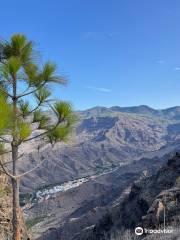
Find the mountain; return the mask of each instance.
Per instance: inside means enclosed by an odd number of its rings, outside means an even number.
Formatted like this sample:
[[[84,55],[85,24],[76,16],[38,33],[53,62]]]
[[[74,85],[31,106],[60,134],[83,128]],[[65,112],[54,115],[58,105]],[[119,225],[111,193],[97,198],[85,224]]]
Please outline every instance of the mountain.
[[[158,115],[158,113],[159,111],[149,107],[145,105],[139,105],[141,106],[125,107],[114,106],[110,108],[113,111],[121,112],[130,113],[142,114],[151,115]]]
[[[77,112],[78,120],[75,131],[70,138],[70,142],[63,144],[57,144],[53,149],[50,145],[42,148],[39,155],[36,148],[40,141],[33,141],[29,144],[22,145],[26,153],[22,159],[23,164],[19,161],[20,166],[19,171],[28,170],[37,164],[38,160],[43,160],[42,166],[23,178],[21,186],[21,202],[26,218],[27,223],[32,232],[34,239],[49,239],[56,240],[60,238],[64,240],[79,239],[84,236],[83,232],[92,233],[93,225],[98,226],[99,222],[112,209],[114,205],[119,205],[122,200],[128,194],[132,184],[139,179],[150,176],[157,171],[167,159],[170,152],[178,151],[180,148],[180,130],[179,107],[162,110],[155,110],[146,106],[140,106],[127,108],[113,107],[109,108],[101,107],[97,107],[84,111]]]
[[[141,106],[123,107],[117,106],[113,106],[109,108],[103,107],[95,107],[81,112],[84,116],[88,117],[92,116],[96,116],[104,114],[113,114],[113,112],[128,113],[144,115],[152,117],[158,117],[173,120],[180,120],[180,106],[177,106],[165,109],[154,109],[146,105],[139,105]]]
[[[139,159],[148,154],[166,146],[170,145],[175,147],[174,142],[178,142],[180,138],[180,121],[174,119],[177,118],[177,108],[175,108],[173,116],[172,111],[174,110],[163,110],[164,117],[160,117],[159,110],[152,110],[151,108],[144,106],[124,108],[123,109],[130,112],[123,112],[117,111],[117,107],[108,108],[98,107],[77,113],[78,115],[78,121],[76,129],[68,144],[57,144],[54,148],[48,146],[42,150],[40,158],[46,159],[41,167],[22,180],[21,191],[31,191],[41,186],[49,184],[59,183],[104,171],[110,168],[119,166],[130,163],[131,161]],[[38,144],[36,141],[27,146],[23,146],[23,149],[28,149],[22,161],[24,161],[19,170],[22,171],[29,169],[35,165],[38,158],[35,148]],[[169,115],[164,115],[167,111]],[[158,112],[157,115],[153,112]],[[24,167],[24,162],[27,163]]]
[[[68,191],[55,193],[50,194],[51,190],[45,195],[43,196],[44,200],[35,195],[31,205],[25,208],[24,210],[29,219],[28,221],[35,222],[38,218],[38,224],[33,226],[31,230],[33,234],[34,239],[43,240],[49,239],[56,240],[60,239],[67,240],[71,240],[75,237],[81,235],[83,231],[98,222],[107,212],[109,208],[119,201],[128,190],[134,181],[146,175],[151,175],[159,169],[169,156],[164,156],[161,160],[156,157],[151,159],[142,159],[116,169],[108,173],[99,175],[89,179],[77,188],[73,188]]]
[[[157,173],[149,177],[146,177],[137,181],[133,184],[129,193],[125,198],[113,207],[111,209],[91,230],[87,235],[82,233],[77,239],[90,240],[94,240],[111,239],[111,236],[117,236],[117,237],[112,239],[120,239],[118,236],[121,233],[122,240],[124,231],[124,238],[129,240],[135,237],[134,231],[135,227],[140,226],[147,229],[158,229],[161,224],[164,225],[164,208],[166,212],[166,227],[174,225],[174,233],[170,234],[162,235],[162,239],[174,239],[178,239],[179,234],[175,230],[175,228],[179,226],[180,216],[180,156],[177,152],[173,157],[170,158],[165,166],[159,169]],[[151,238],[147,236],[142,239],[160,239],[157,235],[152,235]],[[131,237],[125,238],[128,229],[132,231]]]

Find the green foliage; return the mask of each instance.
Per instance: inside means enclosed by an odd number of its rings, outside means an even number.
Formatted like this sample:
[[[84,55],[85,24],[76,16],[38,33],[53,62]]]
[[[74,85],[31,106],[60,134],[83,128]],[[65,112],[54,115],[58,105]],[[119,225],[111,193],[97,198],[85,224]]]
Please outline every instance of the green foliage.
[[[41,115],[40,121],[38,121],[39,123],[38,129],[48,129],[49,125],[50,119],[49,117],[45,115]]]
[[[13,57],[15,56],[11,57],[10,57],[6,63],[6,65],[4,67],[4,72],[7,77],[8,77],[9,74],[14,77],[20,69],[22,65],[21,61],[19,57]]]
[[[66,141],[72,129],[72,125],[73,125],[76,119],[76,117],[73,112],[72,110],[72,106],[70,103],[62,101],[55,103],[53,109],[56,114],[57,118],[59,119],[59,123],[58,126],[51,126],[51,130],[49,131],[47,135],[48,141],[52,144],[54,144],[59,141]]]
[[[60,76],[56,75],[56,66],[54,63],[48,62],[47,61],[41,70],[36,64],[32,63],[28,64],[25,68],[25,71],[27,82],[30,86],[37,86],[35,87],[44,86],[45,84],[52,83],[57,83],[64,84],[67,82],[66,79]]]
[[[77,115],[75,115],[72,111],[66,118],[67,126],[71,128],[77,121]]]
[[[34,113],[33,118],[33,123],[35,123],[40,122],[42,115],[41,111],[40,110],[36,110]]]
[[[11,38],[10,42],[7,42],[3,43],[3,55],[4,59],[8,59],[12,57],[18,57],[23,65],[25,65],[31,62],[33,54],[33,46],[32,42],[27,40],[26,36],[22,34],[14,34]]]
[[[7,88],[8,88],[7,82],[4,80],[0,80],[0,95],[4,94],[5,97],[7,97],[7,96],[4,92],[8,90]],[[0,73],[1,71],[1,66],[0,68]]]
[[[31,132],[31,127],[29,123],[25,122],[18,122],[17,129],[17,136],[20,141],[24,140],[30,136]]]
[[[18,103],[20,112],[21,112],[23,117],[25,117],[29,114],[30,110],[29,103],[28,101],[25,101],[21,99]]]
[[[56,68],[57,70],[56,64],[49,62],[47,62],[43,67],[42,71],[40,75],[40,79],[41,77],[42,81],[44,81],[48,83],[53,83],[51,82],[64,84],[66,83],[66,79],[65,79],[61,77],[56,75]]]
[[[41,72],[42,79],[46,81],[47,82],[51,82],[49,81],[53,80],[53,76],[56,70],[56,65],[54,63],[48,62],[43,66],[42,74]]]
[[[67,127],[71,128],[72,124],[73,126],[77,119],[77,118],[75,114],[73,112],[71,103],[66,102],[64,101],[59,101],[61,102],[56,102],[54,105],[53,109],[58,118],[60,123],[63,122],[65,123],[66,127]]]
[[[12,122],[12,109],[11,105],[7,102],[7,98],[3,95],[0,95],[0,135],[4,134],[7,129],[9,128]]]
[[[41,67],[33,60],[34,51],[32,42],[27,39],[25,35],[21,34],[16,34],[11,37],[10,41],[2,42],[0,44],[1,59],[0,66],[0,74],[1,78],[0,83],[0,133],[2,135],[6,133],[12,135],[15,142],[20,144],[30,136],[35,125],[31,128],[32,123],[37,123],[37,129],[44,130],[43,134],[47,134],[47,138],[52,144],[61,141],[66,141],[69,134],[76,119],[72,109],[71,104],[63,101],[56,102],[52,107],[50,101],[51,92],[49,89],[49,83],[56,83],[65,84],[67,80],[55,73],[57,68],[55,64],[49,61],[47,62]],[[53,124],[52,121],[48,115],[42,112],[42,107],[46,107],[49,105],[55,113],[57,118],[57,122]],[[37,100],[37,105],[33,109],[30,105],[30,101],[27,100],[26,96],[31,96]],[[20,92],[19,85],[20,80],[24,82],[27,88],[24,92]]]
[[[70,132],[70,128],[68,127],[63,126],[59,125],[59,126],[54,129],[55,130],[50,131],[47,135],[48,139],[51,144],[54,144],[59,141],[66,141],[68,136]]]
[[[11,175],[16,173],[17,167],[15,163],[21,156],[17,154],[20,145],[24,142],[29,141],[35,138],[46,136],[44,139],[49,141],[52,145],[59,141],[66,141],[71,129],[75,118],[73,113],[71,104],[62,101],[55,103],[54,107],[51,106],[49,86],[52,83],[66,84],[66,79],[56,74],[56,64],[47,61],[41,68],[34,59],[33,43],[27,40],[26,36],[22,34],[14,34],[9,41],[4,42],[0,41],[0,132],[1,138],[0,142],[3,141],[9,146],[8,151],[11,147],[12,153],[13,172],[7,168],[3,171],[11,178],[15,178]],[[47,110],[47,106],[53,109],[56,114],[56,123],[53,124],[54,120],[41,111]],[[42,220],[37,218],[30,220],[27,224],[28,228]],[[18,209],[15,205],[20,203],[17,200],[13,207],[14,218],[18,216]],[[0,154],[5,152],[4,144],[0,144]],[[34,97],[37,101],[37,106],[30,106]],[[19,224],[12,220],[13,229]],[[16,190],[19,195],[19,189],[13,185],[13,192]],[[36,130],[41,129],[40,133],[38,131],[33,136],[31,132]],[[20,178],[31,171],[27,171],[17,177]],[[23,92],[20,88],[23,81]]]
[[[63,101],[58,101],[60,102],[56,102],[54,105],[53,109],[59,120],[62,121],[68,118],[72,113],[72,105],[70,103]]]
[[[33,121],[33,123],[38,123],[39,125],[38,124],[38,129],[47,129],[49,126],[50,121],[50,117],[44,114],[39,110],[38,110],[34,112]]]
[[[51,93],[47,88],[43,87],[41,88],[34,94],[36,99],[39,101],[37,102],[41,104],[42,103],[43,103],[48,100],[48,99],[51,94]]]
[[[35,86],[39,84],[38,75],[38,67],[37,65],[33,63],[29,63],[28,65],[24,67],[24,70],[26,77],[27,82],[29,86]]]

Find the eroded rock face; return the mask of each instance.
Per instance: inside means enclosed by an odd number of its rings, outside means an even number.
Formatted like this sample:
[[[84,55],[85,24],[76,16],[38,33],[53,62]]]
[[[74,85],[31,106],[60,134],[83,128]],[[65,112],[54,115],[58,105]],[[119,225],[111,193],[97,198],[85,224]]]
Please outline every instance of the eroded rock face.
[[[157,197],[153,202],[146,215],[142,217],[144,227],[145,226],[151,226],[152,228],[156,228],[164,223],[170,225],[174,224],[176,225],[180,223],[180,188],[174,187],[174,188],[166,190],[160,193]]]
[[[137,226],[141,226],[152,229],[156,228],[164,223],[164,209],[166,216],[166,225],[178,226],[180,222],[180,185],[179,181],[180,173],[180,156],[178,153],[170,159],[167,164],[158,171],[154,176],[148,177],[136,182],[132,187],[129,195],[114,208],[104,217],[100,221],[94,228],[91,232],[87,238],[78,238],[81,239],[95,240],[97,239],[101,240],[106,236],[107,239],[110,239],[111,234],[114,232],[123,231],[129,229],[133,229]]]

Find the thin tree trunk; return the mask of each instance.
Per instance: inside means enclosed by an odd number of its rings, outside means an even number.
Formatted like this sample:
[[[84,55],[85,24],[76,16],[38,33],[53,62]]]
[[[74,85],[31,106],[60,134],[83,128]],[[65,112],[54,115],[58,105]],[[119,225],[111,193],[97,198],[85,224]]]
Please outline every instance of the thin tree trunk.
[[[20,215],[19,196],[19,179],[16,177],[18,172],[17,171],[18,150],[17,139],[16,131],[17,127],[17,102],[16,91],[17,85],[16,76],[14,76],[13,79],[13,119],[14,123],[13,134],[13,140],[11,145],[12,147],[12,152],[13,170],[13,174],[14,178],[12,178],[13,197],[13,217],[12,221],[13,229],[13,240],[21,240],[20,227]]]
[[[19,240],[21,239],[20,232],[20,221],[19,217],[20,219],[19,212],[20,214],[19,198],[19,180],[17,179],[12,179],[13,195],[13,218],[12,222],[13,228],[13,240]]]
[[[19,179],[17,178],[12,178],[13,197],[13,217],[12,221],[13,229],[13,240],[19,240],[21,239],[20,232],[20,214],[19,197]],[[16,176],[17,174],[16,166],[18,154],[18,147],[12,145],[12,150],[13,168],[13,175]]]

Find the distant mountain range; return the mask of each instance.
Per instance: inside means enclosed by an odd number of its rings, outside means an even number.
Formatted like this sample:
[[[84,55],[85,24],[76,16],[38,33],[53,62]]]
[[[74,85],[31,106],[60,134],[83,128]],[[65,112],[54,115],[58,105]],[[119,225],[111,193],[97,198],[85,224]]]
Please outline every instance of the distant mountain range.
[[[74,134],[70,137],[70,141],[66,144],[57,144],[53,149],[50,145],[42,150],[41,155],[45,160],[42,166],[29,175],[24,177],[21,186],[21,193],[34,193],[38,188],[47,189],[57,184],[76,179],[93,175],[92,179],[84,183],[77,188],[71,189],[64,193],[60,192],[43,200],[32,206],[27,205],[26,214],[31,224],[33,223],[32,230],[34,239],[43,240],[48,239],[57,240],[62,238],[64,240],[73,240],[86,239],[84,233],[90,231],[93,224],[96,224],[101,232],[101,225],[97,223],[101,219],[107,221],[107,218],[102,218],[114,204],[119,204],[124,196],[124,192],[126,192],[133,182],[144,177],[151,175],[157,171],[167,159],[170,152],[178,151],[180,148],[180,106],[162,110],[156,110],[144,105],[141,106],[124,108],[116,106],[110,108],[102,107],[97,107],[83,111],[77,112],[78,120]],[[29,162],[25,165],[21,165],[20,170],[29,169],[35,165],[38,158],[37,153],[33,152],[27,153],[24,158],[24,163]],[[39,143],[35,141],[28,146],[23,146],[30,151]],[[105,222],[105,226],[109,227],[109,223]],[[99,239],[97,238],[95,232],[95,239]]]
[[[81,111],[81,115],[82,114],[87,117],[94,116],[96,116],[104,114],[111,114],[114,112],[129,113],[145,115],[163,118],[168,119],[180,120],[180,106],[177,106],[165,109],[154,109],[146,105],[142,105],[138,106],[126,107],[114,106],[110,107],[110,108],[98,106],[84,111]]]
[[[142,105],[142,106],[124,108],[116,106],[110,108],[100,107],[96,107],[83,111],[77,112],[78,118],[79,120],[74,135],[70,138],[70,142],[66,144],[57,144],[56,148],[47,147],[42,153],[43,157],[47,159],[42,166],[29,176],[24,178],[22,184],[22,190],[25,191],[31,189],[31,190],[43,185],[62,182],[92,174],[105,169],[122,165],[141,158],[161,148],[168,149],[168,147],[174,148],[179,144],[180,138],[180,106],[162,110],[155,110],[147,106]],[[28,154],[24,157],[29,159],[31,161],[24,168],[31,168],[36,162],[37,155],[32,152],[30,155]],[[30,144],[29,149],[38,144],[37,142]],[[23,166],[19,170],[23,170],[24,166]]]

